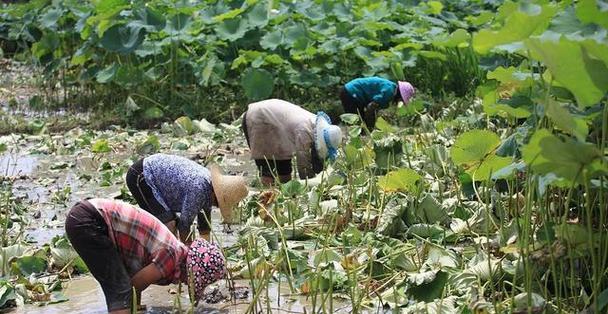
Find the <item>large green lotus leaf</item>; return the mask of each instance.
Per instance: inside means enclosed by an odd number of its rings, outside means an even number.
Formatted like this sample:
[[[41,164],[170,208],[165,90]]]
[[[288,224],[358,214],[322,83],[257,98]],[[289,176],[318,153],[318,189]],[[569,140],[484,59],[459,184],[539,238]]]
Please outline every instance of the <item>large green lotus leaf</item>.
[[[600,0],[579,0],[576,6],[576,15],[582,22],[587,23],[594,23],[599,25],[605,28],[608,28],[608,2]]]
[[[424,238],[433,238],[435,239],[443,237],[446,233],[446,231],[443,227],[436,224],[425,224],[419,223],[421,224],[414,224],[409,227],[406,233],[407,236],[416,236]]]
[[[534,78],[530,72],[522,71],[512,66],[507,68],[499,67],[492,71],[488,72],[487,77],[489,79],[493,79],[497,80],[506,86],[502,88],[517,88],[528,87],[534,84]]]
[[[5,280],[1,280],[3,281],[0,281],[0,308],[4,308],[7,302],[10,301],[15,301],[17,296],[14,288],[10,283]]]
[[[421,283],[416,285],[412,285],[407,291],[407,293],[417,300],[420,301],[430,302],[435,300],[441,298],[444,288],[448,281],[449,277],[448,273],[443,271],[428,271],[419,275],[415,276],[415,280],[411,275],[408,279],[408,281],[413,281],[418,279],[417,277],[424,276],[425,281]]]
[[[144,142],[140,143],[136,146],[136,152],[141,155],[150,155],[160,151],[160,142],[157,136],[152,134],[148,136],[148,137]]]
[[[556,126],[565,132],[576,137],[579,141],[583,142],[585,139],[589,131],[587,124],[582,118],[578,118],[571,114],[565,107],[558,103],[553,101],[549,101],[545,107],[545,114],[553,121]]]
[[[125,0],[99,0],[93,1],[95,8],[96,14],[92,16],[87,20],[87,24],[92,25],[96,25],[97,32],[98,36],[103,36],[106,30],[115,24],[115,19],[112,18],[119,13],[124,9],[130,8],[129,1]],[[82,38],[89,37],[86,36]]]
[[[528,118],[531,114],[533,103],[527,96],[516,95],[508,99],[500,99],[499,90],[507,89],[511,94],[514,87],[523,83],[516,80],[510,84],[500,84],[495,81],[488,81],[477,88],[477,95],[482,98],[482,105],[484,110],[488,115],[493,116],[497,115],[503,117]]]
[[[416,216],[424,223],[428,223],[432,224],[437,222],[442,223],[448,218],[446,210],[442,207],[440,203],[430,194],[426,194],[423,198],[419,203],[416,209]]]
[[[46,28],[55,30],[57,27],[57,22],[64,12],[63,10],[56,8],[51,8],[41,15],[39,19],[40,25]]]
[[[598,41],[594,39],[587,39],[579,43],[584,47],[586,53],[595,58],[603,61],[606,67],[608,67],[608,41],[604,40],[603,42]]]
[[[336,2],[333,9],[333,13],[339,21],[344,22],[352,22],[353,19],[352,12],[347,6],[345,3]]]
[[[229,41],[235,41],[239,39],[243,38],[248,29],[248,24],[246,20],[239,17],[234,18],[225,20],[216,27],[216,32],[220,38]]]
[[[22,255],[31,247],[19,244],[9,246],[0,248],[0,275],[4,276],[8,275],[10,263],[13,259]]]
[[[217,84],[224,72],[224,63],[220,61],[216,55],[212,53],[207,52],[203,58],[199,61],[202,71],[198,71],[197,74],[199,78],[199,85],[206,86],[213,85]]]
[[[587,245],[590,241],[593,236],[594,240],[593,245],[597,245],[599,242],[599,237],[597,234],[593,235],[587,228],[585,225],[577,224],[565,223],[553,226],[555,234],[555,237],[564,243],[572,247],[582,248],[581,246],[586,247],[586,249],[590,249]]]
[[[148,56],[155,55],[162,55],[163,51],[162,50],[162,42],[152,41],[148,40],[144,40],[144,42],[136,49],[134,53],[138,56],[143,58]]]
[[[467,173],[472,177],[474,181],[481,181],[488,180],[492,178],[493,174],[498,172],[502,169],[506,167],[511,165],[513,158],[511,157],[502,157],[495,155],[488,155],[483,161],[478,164],[473,165],[472,167],[467,169]]]
[[[470,175],[475,181],[481,181],[491,179],[491,174],[511,164],[513,158],[496,156],[494,152],[500,144],[500,138],[495,133],[485,130],[474,130],[465,133],[458,137],[451,149],[451,157],[454,163],[465,168],[466,173]]]
[[[102,15],[106,16],[115,14],[119,12],[123,7],[128,5],[130,1],[124,0],[94,0],[93,3],[95,7],[95,10],[98,15]]]
[[[26,277],[32,274],[41,273],[46,270],[47,266],[47,262],[44,258],[37,256],[24,256],[16,259],[13,264],[13,271],[18,273]]]
[[[166,24],[165,30],[169,36],[174,36],[183,35],[187,34],[187,31],[192,24],[192,19],[191,15],[180,13],[171,17]]]
[[[471,36],[466,30],[462,29],[458,29],[447,36],[443,36],[435,38],[432,42],[433,45],[441,47],[468,47]]]
[[[32,53],[38,58],[40,59],[45,56],[52,53],[57,50],[60,44],[60,39],[56,32],[48,32],[43,35],[40,40],[34,43],[31,48]]]
[[[586,35],[591,35],[596,32],[598,27],[596,25],[590,24],[585,25],[579,18],[577,18],[574,6],[568,6],[561,12],[556,15],[552,20],[548,30],[559,33],[564,34],[576,34],[578,33]]]
[[[501,45],[508,44],[524,40],[534,34],[541,32],[546,29],[552,17],[557,11],[557,7],[550,4],[543,5],[529,4],[522,4],[519,10],[513,12],[506,18],[503,27],[497,30],[482,29],[473,36],[473,46],[476,51],[482,54],[486,54],[493,48]]]
[[[104,34],[100,42],[102,47],[111,51],[125,54],[133,51],[139,47],[145,36],[145,29],[140,25],[114,25],[104,32]]]
[[[528,144],[521,148],[522,158],[531,169],[542,175],[553,173],[560,178],[570,181],[583,181],[581,170],[587,170],[592,175],[596,172],[606,172],[606,167],[599,164],[601,153],[593,144],[587,143],[582,143],[569,138],[564,141],[552,134],[546,129],[542,129],[535,132]]]
[[[269,10],[271,9],[270,2],[266,1],[261,1],[256,4],[253,7],[247,14],[248,24],[254,27],[263,27],[267,25],[269,20]]]
[[[162,118],[164,115],[164,113],[162,109],[157,106],[153,106],[145,110],[142,117],[146,120],[153,120]]]
[[[422,50],[417,53],[421,56],[428,59],[437,59],[443,61],[447,61],[447,59],[446,55],[440,52],[436,51],[430,51]]]
[[[166,27],[166,20],[164,16],[160,12],[153,9],[147,6],[144,8],[140,8],[134,12],[137,17],[139,17],[139,20],[136,20],[129,23],[130,24],[140,25],[145,28],[147,32],[160,31]]]
[[[278,29],[267,33],[261,38],[260,43],[261,47],[267,50],[274,50],[280,45],[283,43],[283,34],[281,30]]]
[[[73,248],[68,246],[69,247],[54,247],[50,249],[51,257],[51,262],[54,267],[60,269],[64,267],[69,264],[76,266],[82,262],[77,252]]]
[[[531,38],[526,41],[526,46],[530,49],[533,58],[542,61],[548,68],[553,78],[572,93],[575,97],[579,106],[584,108],[595,104],[603,98],[608,88],[608,69],[602,61],[591,58],[579,42],[570,40],[562,36],[559,40],[555,40],[548,35],[543,37]]]
[[[260,69],[251,68],[245,72],[241,79],[241,85],[243,88],[248,99],[253,100],[258,100],[263,99],[268,97],[272,94],[274,86],[274,79],[272,74],[266,70]]]
[[[358,148],[352,144],[349,144],[344,147],[345,155],[345,159],[347,163],[349,168],[356,169],[360,169],[369,166],[374,160],[374,153],[372,149],[364,148]]]
[[[451,149],[451,157],[455,164],[459,165],[463,165],[471,163],[478,162],[494,151],[500,144],[500,139],[498,135],[488,130],[473,130],[459,135]]]
[[[109,65],[104,69],[96,73],[98,74],[94,76],[96,80],[97,78],[97,82],[102,83],[106,83],[112,81],[112,80],[116,74],[116,72],[118,69],[118,64],[114,63],[110,64],[112,65]]]
[[[385,235],[394,237],[398,235],[403,233],[407,228],[402,218],[401,218],[404,210],[404,206],[387,206],[382,213],[380,217],[376,228],[376,232]]]
[[[289,47],[296,49],[304,50],[308,44],[308,40],[306,27],[302,24],[298,24],[287,27],[285,30],[285,36],[284,40],[286,45]]]
[[[500,102],[492,101],[488,101],[489,97],[484,97],[483,106],[484,110],[487,114],[492,116],[495,115],[503,117],[511,117],[519,119],[528,117],[531,115],[531,111],[528,107],[515,106],[499,101]]]
[[[242,8],[237,8],[223,13],[219,15],[213,17],[214,22],[221,22],[225,20],[237,18],[240,15],[245,11],[245,7],[240,7]]]
[[[405,168],[400,168],[402,169],[395,170],[388,173],[384,176],[378,178],[378,185],[383,191],[388,193],[395,192],[402,192],[417,193],[419,184],[422,177],[417,172],[411,169]]]

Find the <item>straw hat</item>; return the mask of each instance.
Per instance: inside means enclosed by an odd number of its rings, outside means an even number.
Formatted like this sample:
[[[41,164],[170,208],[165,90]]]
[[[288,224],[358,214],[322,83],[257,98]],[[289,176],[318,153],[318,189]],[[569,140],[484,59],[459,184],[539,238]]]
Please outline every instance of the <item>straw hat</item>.
[[[409,82],[403,81],[398,81],[398,86],[401,97],[403,101],[404,105],[407,105],[415,93],[415,89],[414,88]]]
[[[209,166],[212,184],[220,211],[225,222],[230,222],[233,208],[244,198],[248,195],[248,190],[247,185],[243,176],[223,175],[219,165],[214,164]]]
[[[321,160],[324,160],[328,158],[333,161],[337,154],[337,148],[341,145],[342,137],[341,129],[337,126],[331,124],[331,119],[324,112],[320,111],[316,115],[314,140],[318,155]]]

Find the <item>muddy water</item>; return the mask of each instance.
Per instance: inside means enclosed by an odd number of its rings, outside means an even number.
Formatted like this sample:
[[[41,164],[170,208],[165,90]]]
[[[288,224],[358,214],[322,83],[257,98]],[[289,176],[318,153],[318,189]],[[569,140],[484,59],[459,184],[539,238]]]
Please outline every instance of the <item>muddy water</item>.
[[[207,303],[203,302],[194,308],[193,313],[234,313],[259,312],[262,308],[264,312],[268,310],[273,313],[307,313],[311,311],[311,301],[302,295],[290,295],[287,291],[283,291],[279,294],[278,283],[272,283],[269,287],[268,299],[264,296],[259,299],[258,312],[249,307],[252,301],[252,296],[248,287],[248,282],[244,280],[237,280],[233,283],[237,289],[246,292],[239,295],[239,299],[225,300],[215,303]],[[22,308],[13,309],[10,313],[35,313],[46,314],[85,313],[98,314],[107,313],[102,291],[96,281],[90,276],[82,276],[66,283],[65,294],[70,300],[66,302],[40,307],[33,305],[26,305]],[[142,296],[142,304],[146,305],[146,314],[160,314],[179,313],[178,298],[183,313],[191,309],[187,294],[177,295],[178,285],[169,286],[152,286],[145,290]],[[333,301],[333,313],[350,313],[350,307],[345,300],[337,299]],[[227,297],[229,293],[225,281],[208,288],[208,291],[215,290]],[[325,309],[329,310],[327,303]],[[287,286],[284,282],[283,287]]]
[[[26,241],[39,245],[47,244],[54,236],[64,234],[63,223],[65,219],[65,214],[71,205],[82,198],[91,196],[110,197],[119,194],[122,183],[101,188],[96,180],[81,180],[83,173],[98,177],[98,170],[101,160],[95,156],[81,152],[69,155],[49,154],[28,154],[33,144],[22,145],[20,152],[0,154],[0,174],[16,178],[13,183],[14,195],[28,200],[31,205],[26,215],[29,221],[26,231]],[[88,275],[64,282],[64,294],[70,299],[66,302],[39,307],[35,305],[25,305],[11,310],[11,313],[107,313],[102,291],[92,276]],[[216,291],[220,297],[214,304],[202,302],[193,313],[243,313],[247,311],[252,300],[253,296],[249,288],[249,281],[237,280],[234,284],[240,292],[240,299],[231,300],[225,281],[208,288],[208,292]],[[300,295],[291,295],[286,289],[288,284],[283,284],[280,292],[278,283],[271,283],[268,290],[258,301],[262,305],[263,310],[275,313],[305,313],[311,310],[310,300]],[[176,294],[177,286],[172,286],[151,286],[142,294],[142,303],[148,305],[147,314],[175,313],[179,303],[186,312],[191,307],[186,293],[180,297]],[[221,159],[221,164],[225,172],[243,174],[251,178],[255,175],[256,170],[247,153],[241,150],[236,152],[228,152]],[[221,220],[219,210],[214,209],[212,213],[212,225],[218,241],[225,248],[237,242],[236,233],[238,226],[232,226],[231,231],[218,224]],[[119,162],[126,160],[130,155],[123,151],[118,151],[102,159],[112,162]],[[333,300],[334,312],[350,313],[348,303],[339,299]],[[66,187],[70,188],[63,201],[56,201],[57,193]],[[185,155],[189,152],[167,152]]]

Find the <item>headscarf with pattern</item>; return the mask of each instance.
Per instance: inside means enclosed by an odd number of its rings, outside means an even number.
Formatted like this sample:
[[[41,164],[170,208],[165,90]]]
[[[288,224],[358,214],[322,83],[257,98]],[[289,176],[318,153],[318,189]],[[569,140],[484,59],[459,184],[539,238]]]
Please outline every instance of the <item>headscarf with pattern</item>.
[[[189,248],[187,256],[187,270],[190,277],[189,281],[193,286],[194,296],[196,300],[200,300],[203,296],[204,289],[209,285],[224,277],[225,273],[225,260],[218,246],[201,239],[194,240]]]

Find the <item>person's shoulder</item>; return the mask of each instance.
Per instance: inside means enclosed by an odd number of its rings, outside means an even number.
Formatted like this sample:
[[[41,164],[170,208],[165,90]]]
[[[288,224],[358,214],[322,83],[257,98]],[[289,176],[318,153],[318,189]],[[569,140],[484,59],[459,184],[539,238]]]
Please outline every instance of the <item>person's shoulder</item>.
[[[369,77],[362,77],[354,79],[347,83],[347,85],[350,85],[355,84],[353,85],[362,84],[385,83],[391,83],[391,81],[387,79],[381,77],[375,76],[371,76]]]
[[[368,77],[369,81],[374,82],[386,84],[394,84],[393,82],[385,78],[376,76],[372,76],[374,77]]]

